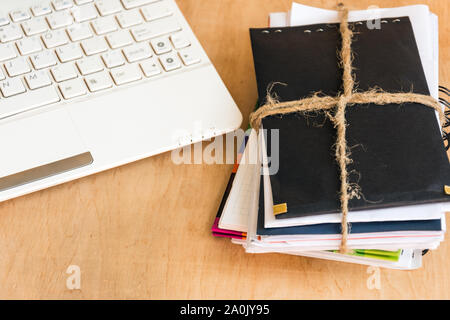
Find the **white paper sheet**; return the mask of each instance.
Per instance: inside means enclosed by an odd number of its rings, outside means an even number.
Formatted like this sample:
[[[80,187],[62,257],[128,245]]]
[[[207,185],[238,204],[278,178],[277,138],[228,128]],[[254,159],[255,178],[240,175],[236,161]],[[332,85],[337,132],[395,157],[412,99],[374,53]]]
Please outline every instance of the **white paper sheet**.
[[[329,260],[367,265],[396,269],[403,270],[410,270],[420,268],[422,264],[422,257],[420,249],[404,249],[398,261],[394,262],[367,258],[348,255],[326,251],[306,251],[300,252],[286,251],[268,251],[265,249],[260,249],[258,252],[256,249],[254,253],[266,253],[271,252],[295,255]]]
[[[257,165],[255,160],[250,159],[250,155],[257,155],[256,133],[253,129],[248,139],[247,145],[241,158],[241,163],[238,168],[229,194],[219,220],[219,228],[243,232],[247,232],[248,218],[248,213],[251,209],[251,203],[250,198],[254,188],[255,170]],[[241,167],[245,167],[242,170]]]

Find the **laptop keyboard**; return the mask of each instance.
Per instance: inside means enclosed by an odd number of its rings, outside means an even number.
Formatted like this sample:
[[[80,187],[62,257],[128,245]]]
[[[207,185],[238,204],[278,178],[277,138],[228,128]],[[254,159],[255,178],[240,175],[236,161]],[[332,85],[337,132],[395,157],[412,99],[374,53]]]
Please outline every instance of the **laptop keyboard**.
[[[196,50],[175,15],[174,8],[165,0],[54,0],[49,4],[38,4],[26,9],[13,11],[8,15],[0,16],[0,119],[35,108],[80,97],[127,84],[176,72],[201,62],[199,50]]]

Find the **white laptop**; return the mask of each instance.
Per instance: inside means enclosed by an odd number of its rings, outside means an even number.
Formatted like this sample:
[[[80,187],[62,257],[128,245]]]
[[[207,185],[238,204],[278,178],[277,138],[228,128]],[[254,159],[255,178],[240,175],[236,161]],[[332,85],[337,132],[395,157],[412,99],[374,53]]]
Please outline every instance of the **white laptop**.
[[[0,201],[5,200],[81,177],[232,131],[241,125],[242,115],[179,9],[173,0],[20,0],[0,2]]]

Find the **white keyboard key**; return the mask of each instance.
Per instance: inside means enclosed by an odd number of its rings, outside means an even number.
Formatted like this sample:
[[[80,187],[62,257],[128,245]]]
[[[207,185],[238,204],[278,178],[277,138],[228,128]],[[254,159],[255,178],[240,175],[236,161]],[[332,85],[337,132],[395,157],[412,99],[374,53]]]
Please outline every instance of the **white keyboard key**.
[[[131,36],[130,32],[126,30],[120,30],[120,31],[112,33],[107,35],[106,38],[111,48],[114,49],[122,47],[129,45],[133,43],[133,39]]]
[[[35,35],[41,33],[42,33],[48,30],[48,25],[44,18],[40,17],[38,17],[27,21],[26,21],[22,23],[22,27],[26,35],[29,36]]]
[[[65,62],[82,58],[83,55],[80,47],[79,44],[71,43],[57,48],[55,51],[60,61],[64,63]]]
[[[30,67],[25,57],[19,57],[5,63],[5,68],[9,76],[13,77],[18,75],[27,73],[31,71]]]
[[[14,49],[14,45],[11,43],[7,44],[0,44],[0,61],[3,61],[11,59],[16,57],[17,55],[16,51]]]
[[[81,5],[93,2],[95,0],[74,0],[76,5]]]
[[[140,80],[142,77],[141,73],[137,65],[128,65],[120,67],[111,70],[111,75],[116,85],[121,85],[135,81]]]
[[[108,47],[104,38],[94,38],[90,39],[84,40],[80,43],[86,55],[92,55],[106,51],[107,51]]]
[[[36,4],[31,7],[31,10],[34,16],[40,16],[52,13],[52,9],[50,5],[48,4]]]
[[[144,73],[145,76],[147,77],[151,77],[156,75],[161,74],[161,69],[158,62],[154,59],[150,59],[140,63],[141,68]]]
[[[118,0],[100,0],[96,2],[96,6],[101,15],[104,16],[119,12],[123,10],[122,6],[121,5]]]
[[[72,0],[53,0],[53,5],[55,9],[56,10],[58,11],[70,8],[74,5],[73,4]]]
[[[170,36],[170,39],[175,49],[179,50],[180,49],[190,46],[191,44],[190,42],[183,33],[177,33]]]
[[[48,23],[51,29],[56,29],[69,26],[73,23],[73,19],[69,12],[67,11],[58,11],[60,12],[55,12],[47,16],[46,17]]]
[[[127,28],[133,26],[139,25],[139,24],[143,23],[143,19],[142,16],[138,10],[133,10],[131,11],[126,11],[117,15],[116,17],[118,22],[122,29],[123,28]]]
[[[76,62],[77,65],[79,70],[82,75],[86,75],[100,71],[104,70],[104,66],[103,64],[98,56],[94,56],[92,57],[87,57],[83,59]]]
[[[143,41],[177,31],[182,30],[175,18],[171,17],[158,20],[136,27],[131,30],[132,34],[136,41]]]
[[[123,52],[128,62],[130,63],[134,62],[148,58],[152,56],[152,52],[148,43],[138,43],[123,49]]]
[[[56,59],[54,56],[53,52],[49,51],[44,51],[39,53],[33,54],[29,57],[35,69],[37,70],[50,67],[51,66],[56,65]]]
[[[113,84],[110,75],[106,72],[99,72],[85,77],[85,81],[87,85],[89,90],[92,92],[94,92],[106,89],[111,88]]]
[[[102,56],[102,58],[107,68],[114,68],[125,64],[125,60],[121,52],[119,51],[109,51],[111,52],[104,53]]]
[[[119,51],[109,51],[111,52],[103,53],[102,58],[104,63],[107,68],[113,68],[124,65],[125,64],[125,60],[121,52]]]
[[[20,29],[21,28],[14,24],[10,24],[0,28],[0,38],[1,42],[6,42],[21,39],[23,35]]]
[[[130,9],[145,5],[151,3],[158,1],[160,0],[121,0],[123,5],[126,9]]]
[[[86,85],[85,84],[81,79],[78,78],[66,81],[59,84],[59,88],[64,98],[65,99],[69,99],[83,95],[87,93]]]
[[[187,48],[180,51],[179,50],[179,55],[186,66],[192,65],[200,62],[201,60],[200,58],[195,52],[192,48]]]
[[[37,52],[42,50],[42,47],[41,42],[39,37],[32,37],[28,38],[25,38],[16,42],[17,47],[21,55],[27,55],[32,53]]]
[[[33,90],[47,86],[51,84],[52,83],[47,71],[41,70],[42,71],[38,71],[30,73],[24,76],[26,82],[28,86],[31,90]]]
[[[2,80],[6,79],[6,77],[2,70],[0,68],[0,80]]]
[[[72,11],[72,13],[76,22],[79,23],[94,19],[98,16],[97,10],[93,4],[86,4],[88,5],[79,6],[75,7]]]
[[[18,22],[26,20],[31,18],[31,16],[29,12],[25,10],[15,10],[10,13],[11,18],[13,22]]]
[[[8,25],[10,22],[10,21],[7,15],[0,14],[0,26]]]
[[[56,91],[52,86],[47,86],[42,88],[30,91],[5,99],[0,99],[0,119],[29,110],[36,108],[54,103],[61,101]],[[18,80],[18,78],[8,79],[11,80]],[[0,82],[0,88],[3,86]]]
[[[88,24],[86,23],[84,24],[76,24],[68,28],[67,31],[71,40],[75,42],[76,41],[78,41],[86,39],[92,37],[92,33],[90,28]]]
[[[66,64],[61,64],[54,67],[51,70],[52,75],[56,82],[60,82],[71,79],[76,78],[77,78],[78,75],[73,65],[69,63],[64,63]]]
[[[91,23],[93,28],[96,33],[96,34],[101,35],[117,30],[117,26],[115,21],[113,17],[111,16],[109,17],[100,18],[96,20],[95,20]]]
[[[50,104],[55,103],[61,101],[55,89],[51,86],[47,86],[36,90],[29,91],[6,99],[0,99],[0,119],[29,110]],[[17,78],[13,79],[8,80],[20,80]],[[2,87],[2,83],[0,83],[0,88]],[[19,87],[21,85],[18,83]]]
[[[48,31],[44,34],[42,35],[42,39],[45,45],[48,49],[63,45],[68,43],[68,38],[66,33],[62,30],[58,30],[54,31]]]
[[[156,54],[159,55],[169,52],[172,50],[169,40],[166,38],[160,38],[156,39],[151,40],[151,44]]]
[[[141,8],[142,15],[143,15],[146,21],[151,21],[165,17],[167,17],[173,14],[173,11],[165,4],[167,3],[155,3]]]
[[[22,93],[26,92],[25,86],[23,84],[22,80],[19,78],[12,78],[4,81],[0,82],[0,89],[4,97],[8,97]],[[1,113],[4,110],[0,110]]]
[[[181,63],[176,53],[175,52],[171,52],[159,57],[161,63],[166,71],[171,71],[177,69],[181,67]]]

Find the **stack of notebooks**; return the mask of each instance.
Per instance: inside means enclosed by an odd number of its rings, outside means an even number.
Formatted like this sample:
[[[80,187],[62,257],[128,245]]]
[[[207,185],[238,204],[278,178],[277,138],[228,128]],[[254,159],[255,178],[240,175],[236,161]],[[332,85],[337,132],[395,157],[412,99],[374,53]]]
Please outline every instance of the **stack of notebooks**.
[[[262,122],[263,133],[249,129],[243,143],[212,228],[213,235],[228,238],[234,243],[242,245],[248,253],[281,253],[400,269],[414,269],[422,266],[422,253],[429,249],[436,249],[444,238],[445,228],[445,212],[449,210],[450,195],[445,193],[445,186],[450,184],[450,168],[436,111],[419,104],[407,103],[400,105],[384,105],[367,104],[348,107],[346,111],[347,127],[347,139],[353,161],[348,166],[350,181],[361,188],[360,196],[350,200],[348,247],[351,252],[340,254],[342,216],[340,212],[339,191],[340,187],[339,168],[334,157],[335,129],[323,112],[265,117]],[[340,47],[339,16],[337,11],[314,8],[294,3],[289,13],[275,13],[270,15],[270,28],[250,30],[259,98],[257,107],[265,104],[267,90],[280,101],[290,101],[307,97],[316,92],[332,96],[338,95],[341,89],[342,79],[337,53]],[[354,34],[352,43],[354,75],[358,90],[364,91],[377,86],[388,92],[411,91],[439,98],[438,81],[438,39],[437,18],[425,5],[358,11],[349,11],[349,24]]]

